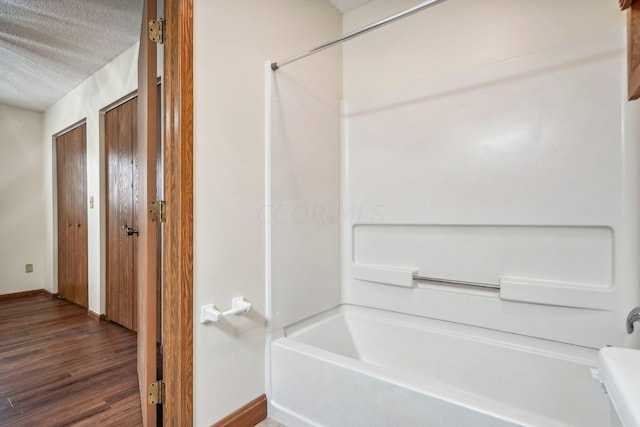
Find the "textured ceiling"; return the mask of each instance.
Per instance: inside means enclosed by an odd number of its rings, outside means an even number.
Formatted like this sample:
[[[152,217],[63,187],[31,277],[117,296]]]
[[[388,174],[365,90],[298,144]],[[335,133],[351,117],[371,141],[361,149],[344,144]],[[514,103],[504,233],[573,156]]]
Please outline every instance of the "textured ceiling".
[[[92,74],[138,41],[140,31],[142,0],[0,0],[0,103],[37,111],[43,111]]]
[[[100,68],[138,41],[140,31],[142,0],[0,0],[0,104],[4,104],[37,111],[43,111]],[[328,0],[335,7],[343,14],[372,0]]]

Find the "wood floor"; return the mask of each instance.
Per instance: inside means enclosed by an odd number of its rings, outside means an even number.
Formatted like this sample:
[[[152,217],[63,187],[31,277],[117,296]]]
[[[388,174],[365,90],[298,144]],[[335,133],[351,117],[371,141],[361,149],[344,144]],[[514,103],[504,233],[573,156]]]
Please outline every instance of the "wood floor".
[[[60,300],[52,300],[44,295],[0,301],[0,426],[142,426],[142,421],[136,371],[136,334],[111,322],[99,322],[88,317],[84,309]]]

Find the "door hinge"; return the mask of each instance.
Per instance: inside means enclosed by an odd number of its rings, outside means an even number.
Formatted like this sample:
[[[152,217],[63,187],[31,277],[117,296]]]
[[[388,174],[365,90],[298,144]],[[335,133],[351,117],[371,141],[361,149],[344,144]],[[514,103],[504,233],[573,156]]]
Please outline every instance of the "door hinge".
[[[149,220],[152,222],[166,222],[166,201],[162,200],[155,200],[150,202],[148,211],[149,213]]]
[[[149,384],[148,393],[148,403],[153,405],[158,404],[162,404],[166,401],[165,392],[165,383],[161,380],[157,380],[159,381]]]
[[[158,20],[150,20],[149,22],[148,31],[149,35],[149,39],[157,43],[162,44],[164,41],[164,22],[163,18]]]

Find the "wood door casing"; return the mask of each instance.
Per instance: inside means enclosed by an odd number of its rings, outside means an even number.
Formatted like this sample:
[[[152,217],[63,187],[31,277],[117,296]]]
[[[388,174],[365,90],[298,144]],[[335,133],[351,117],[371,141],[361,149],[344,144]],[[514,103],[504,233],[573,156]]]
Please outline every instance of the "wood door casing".
[[[88,307],[88,276],[87,189],[86,142],[86,125],[84,124],[56,137],[56,160],[58,231],[58,294],[68,300],[84,307]]]
[[[163,420],[167,426],[193,426],[193,123],[193,0],[165,0],[165,25],[166,38],[164,46],[164,195],[167,202],[167,221],[164,225],[163,304],[163,345],[164,349],[163,376],[166,386],[167,401],[163,406]]]
[[[106,112],[104,117],[105,133],[106,185],[107,202],[106,213],[107,230],[106,249],[106,317],[115,322],[132,330],[137,330],[137,311],[136,266],[137,236],[127,234],[127,227],[137,227],[137,163],[135,159],[137,148],[137,99],[134,98]]]

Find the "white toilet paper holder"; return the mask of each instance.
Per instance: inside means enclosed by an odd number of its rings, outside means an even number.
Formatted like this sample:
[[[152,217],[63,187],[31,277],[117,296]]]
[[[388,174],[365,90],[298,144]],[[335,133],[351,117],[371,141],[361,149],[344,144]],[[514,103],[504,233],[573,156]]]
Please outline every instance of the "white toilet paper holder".
[[[201,310],[200,323],[205,324],[209,322],[216,322],[222,317],[248,312],[251,310],[252,304],[243,297],[241,296],[232,299],[232,308],[226,311],[222,312],[214,308],[213,304],[201,306]]]

